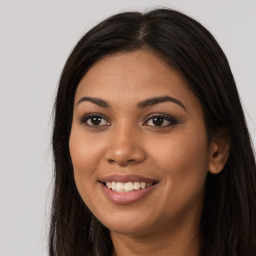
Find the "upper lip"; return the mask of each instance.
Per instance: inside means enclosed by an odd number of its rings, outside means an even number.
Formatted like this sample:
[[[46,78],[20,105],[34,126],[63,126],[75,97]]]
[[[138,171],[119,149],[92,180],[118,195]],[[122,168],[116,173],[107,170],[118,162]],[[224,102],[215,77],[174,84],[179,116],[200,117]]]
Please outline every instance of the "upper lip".
[[[126,175],[122,175],[117,174],[113,175],[105,176],[99,179],[100,182],[124,182],[122,183],[131,182],[140,182],[153,183],[158,182],[157,180],[145,177],[138,175],[132,174]]]

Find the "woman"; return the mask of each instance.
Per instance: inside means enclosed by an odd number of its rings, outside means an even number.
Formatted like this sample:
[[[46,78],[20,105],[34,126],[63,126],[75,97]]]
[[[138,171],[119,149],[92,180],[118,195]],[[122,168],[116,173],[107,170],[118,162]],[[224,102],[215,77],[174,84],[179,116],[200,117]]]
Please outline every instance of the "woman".
[[[212,35],[196,21],[176,11],[165,9],[159,9],[143,14],[135,12],[122,13],[109,18],[90,30],[77,44],[67,61],[62,73],[56,99],[53,138],[53,149],[55,164],[55,186],[53,199],[49,249],[50,255],[168,255],[247,256],[256,254],[256,174],[255,161],[248,131],[236,87],[227,59]]]

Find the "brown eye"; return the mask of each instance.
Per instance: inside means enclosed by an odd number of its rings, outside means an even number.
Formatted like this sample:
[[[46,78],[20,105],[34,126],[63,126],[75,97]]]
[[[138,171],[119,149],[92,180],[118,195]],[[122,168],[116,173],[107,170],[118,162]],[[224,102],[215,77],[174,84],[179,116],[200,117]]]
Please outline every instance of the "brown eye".
[[[177,121],[173,118],[169,116],[163,115],[155,115],[150,117],[149,117],[143,125],[159,127],[171,126],[172,125],[177,124]]]
[[[86,116],[81,120],[81,123],[84,123],[89,126],[95,126],[93,127],[102,126],[107,126],[111,124],[103,117],[99,115],[93,115],[91,114]]]
[[[100,117],[92,117],[89,119],[87,120],[92,124],[90,125],[95,125],[96,126],[100,125],[100,124],[102,120],[102,118]]]
[[[156,126],[162,126],[163,122],[164,124],[164,119],[160,117],[155,117],[153,118],[152,119],[152,123]]]

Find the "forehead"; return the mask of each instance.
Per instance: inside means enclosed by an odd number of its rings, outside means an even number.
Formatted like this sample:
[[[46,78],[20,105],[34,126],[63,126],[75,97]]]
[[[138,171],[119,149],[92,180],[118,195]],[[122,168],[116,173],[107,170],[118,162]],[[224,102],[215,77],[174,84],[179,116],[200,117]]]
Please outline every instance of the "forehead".
[[[87,96],[101,98],[114,102],[119,102],[123,99],[123,103],[131,104],[152,97],[167,95],[185,101],[187,105],[199,104],[198,100],[191,90],[184,77],[168,65],[166,63],[163,59],[145,50],[138,50],[133,52],[119,53],[105,57],[92,66],[80,82],[76,91],[75,102],[81,97]]]

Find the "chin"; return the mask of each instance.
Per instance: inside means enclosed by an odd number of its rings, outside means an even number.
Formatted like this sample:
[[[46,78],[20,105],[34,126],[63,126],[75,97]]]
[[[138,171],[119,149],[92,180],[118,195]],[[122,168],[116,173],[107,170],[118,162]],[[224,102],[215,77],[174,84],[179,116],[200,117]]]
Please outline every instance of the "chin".
[[[153,222],[152,218],[147,219],[145,215],[140,218],[136,216],[137,217],[119,215],[119,216],[112,215],[112,219],[105,219],[105,218],[100,222],[105,226],[112,232],[124,234],[143,234],[149,232],[153,226]]]

